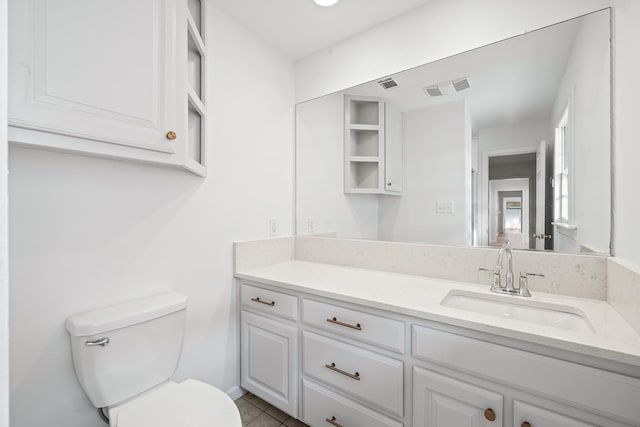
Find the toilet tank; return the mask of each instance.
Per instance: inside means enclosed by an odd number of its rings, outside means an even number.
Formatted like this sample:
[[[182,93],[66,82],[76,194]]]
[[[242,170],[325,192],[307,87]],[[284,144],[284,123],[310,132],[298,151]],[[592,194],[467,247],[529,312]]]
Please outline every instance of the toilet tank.
[[[169,379],[175,372],[182,348],[186,303],[187,297],[178,293],[166,293],[142,299],[72,315],[66,321],[65,326],[70,335],[74,367],[79,382],[92,403],[97,408],[109,407],[124,401]]]

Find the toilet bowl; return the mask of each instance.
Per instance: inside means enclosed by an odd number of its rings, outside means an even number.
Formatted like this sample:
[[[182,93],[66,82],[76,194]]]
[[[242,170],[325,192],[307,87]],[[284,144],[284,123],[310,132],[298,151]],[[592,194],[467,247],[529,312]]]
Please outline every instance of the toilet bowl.
[[[176,369],[182,346],[187,297],[177,293],[168,293],[69,316],[65,324],[70,335],[74,367],[79,383],[92,404],[104,414],[108,414],[109,425],[120,427],[218,427],[241,427],[240,415],[233,401],[225,393],[210,385],[192,378],[179,383],[170,380]]]
[[[123,404],[109,408],[109,420],[110,426],[119,427],[166,427],[241,426],[241,420],[237,408],[234,403],[226,394],[212,386],[196,380],[190,379],[178,384],[171,381],[164,383],[145,393]]]

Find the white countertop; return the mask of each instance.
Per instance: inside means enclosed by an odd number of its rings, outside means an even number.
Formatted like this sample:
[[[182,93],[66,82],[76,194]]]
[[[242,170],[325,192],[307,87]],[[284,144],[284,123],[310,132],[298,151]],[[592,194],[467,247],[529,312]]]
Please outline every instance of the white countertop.
[[[290,261],[237,272],[235,276],[239,278],[301,292],[335,299],[451,325],[583,354],[602,359],[640,367],[640,336],[607,302],[532,291],[533,296],[526,301],[566,305],[582,311],[596,332],[575,332],[554,327],[451,308],[439,304],[451,290],[469,291],[489,295],[498,295],[489,291],[490,284],[477,284],[318,263],[302,261]],[[505,296],[505,298],[522,298],[515,296]]]

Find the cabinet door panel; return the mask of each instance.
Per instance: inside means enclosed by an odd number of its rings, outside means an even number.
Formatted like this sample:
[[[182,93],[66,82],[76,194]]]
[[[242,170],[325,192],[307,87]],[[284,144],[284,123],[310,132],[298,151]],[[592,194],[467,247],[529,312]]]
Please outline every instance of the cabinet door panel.
[[[401,112],[388,103],[385,106],[386,127],[385,148],[385,190],[388,191],[401,193],[403,190],[403,121]]]
[[[241,358],[241,385],[264,400],[293,416],[297,416],[297,352],[298,344],[296,328],[247,312],[243,311],[241,315],[241,333],[242,337]]]
[[[518,401],[514,401],[514,426],[517,427],[526,426],[526,422],[532,427],[595,427],[595,425],[580,421],[542,408],[534,406]]]
[[[12,17],[10,55],[10,103],[11,109],[10,124],[13,126],[168,153],[174,152],[173,144],[165,136],[176,125],[173,121],[175,104],[175,0],[112,0],[107,2],[62,0],[41,0],[17,1],[11,3]]]
[[[503,410],[503,395],[430,371],[415,366],[413,377],[413,427],[495,427],[502,426]],[[484,415],[486,410],[490,410],[496,418],[492,421]]]

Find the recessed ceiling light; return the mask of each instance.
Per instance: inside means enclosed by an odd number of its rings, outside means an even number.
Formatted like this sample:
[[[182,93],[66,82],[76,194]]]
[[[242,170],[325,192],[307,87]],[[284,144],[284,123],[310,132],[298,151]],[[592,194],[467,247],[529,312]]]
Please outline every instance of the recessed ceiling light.
[[[321,5],[319,6],[327,7],[335,5],[338,1],[339,0],[314,0],[316,4]]]

